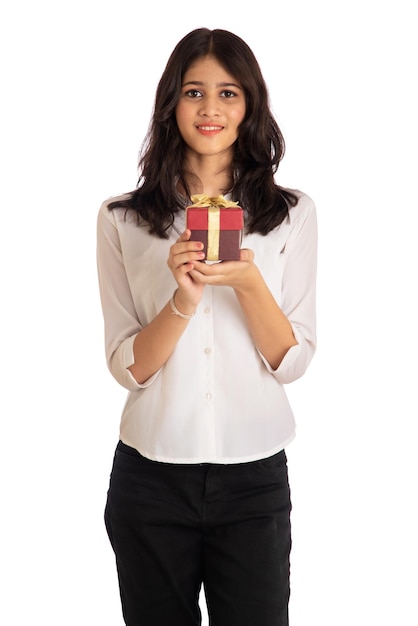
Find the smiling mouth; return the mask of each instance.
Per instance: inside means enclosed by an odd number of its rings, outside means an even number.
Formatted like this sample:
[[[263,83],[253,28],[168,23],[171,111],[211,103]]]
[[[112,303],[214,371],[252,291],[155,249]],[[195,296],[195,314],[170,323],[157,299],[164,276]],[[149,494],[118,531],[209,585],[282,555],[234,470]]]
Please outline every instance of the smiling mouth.
[[[223,126],[213,125],[200,125],[196,127],[199,132],[203,134],[215,134],[223,130]]]

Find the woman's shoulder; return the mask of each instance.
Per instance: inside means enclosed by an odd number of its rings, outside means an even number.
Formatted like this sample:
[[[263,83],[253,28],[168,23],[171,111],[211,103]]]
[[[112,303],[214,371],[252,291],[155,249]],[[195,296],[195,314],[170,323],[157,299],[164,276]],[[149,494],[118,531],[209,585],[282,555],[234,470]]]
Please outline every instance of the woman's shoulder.
[[[131,208],[130,207],[130,201],[132,197],[132,192],[128,192],[114,196],[110,196],[103,201],[99,209],[99,219],[105,217],[112,221],[117,221],[119,216],[126,216],[127,209]]]
[[[124,193],[113,196],[110,196],[103,201],[101,205],[100,210],[111,210],[114,203],[115,208],[124,207],[128,207],[133,195],[133,191]]]
[[[293,222],[303,216],[307,217],[306,216],[310,214],[316,214],[316,207],[314,201],[310,195],[298,189],[287,188],[284,190],[297,197],[297,203],[289,209],[289,221]]]

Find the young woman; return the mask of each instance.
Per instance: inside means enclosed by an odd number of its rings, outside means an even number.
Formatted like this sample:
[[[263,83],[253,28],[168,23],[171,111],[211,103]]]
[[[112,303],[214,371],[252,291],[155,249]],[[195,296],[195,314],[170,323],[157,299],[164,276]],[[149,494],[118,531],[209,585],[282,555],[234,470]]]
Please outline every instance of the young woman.
[[[199,593],[203,583],[211,626],[285,626],[288,622],[290,533],[290,500],[285,449],[295,435],[294,419],[283,386],[303,375],[315,351],[316,216],[313,201],[303,193],[282,188],[274,180],[284,149],[283,137],[269,109],[267,89],[254,54],[240,38],[228,31],[200,28],[186,35],[176,46],[159,82],[152,121],[139,163],[140,177],[136,191],[104,202],[98,216],[98,270],[105,327],[107,360],[112,376],[129,391],[121,419],[120,436],[113,463],[105,516],[109,537],[115,552],[124,622],[131,626],[195,626],[200,624]],[[185,222],[185,210],[194,194],[222,195],[239,203],[245,213],[245,227],[239,261],[205,263],[202,243],[191,241]]]

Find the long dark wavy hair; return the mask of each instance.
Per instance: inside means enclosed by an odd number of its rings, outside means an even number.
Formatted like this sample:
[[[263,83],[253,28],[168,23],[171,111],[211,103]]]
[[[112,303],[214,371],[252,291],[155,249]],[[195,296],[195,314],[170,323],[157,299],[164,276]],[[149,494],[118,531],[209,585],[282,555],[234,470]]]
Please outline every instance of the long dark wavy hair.
[[[199,28],[186,35],[174,48],[157,87],[153,115],[141,149],[138,167],[139,177],[137,188],[127,195],[126,199],[109,203],[109,209],[122,207],[136,211],[140,223],[146,223],[151,233],[165,239],[177,213],[186,206],[176,187],[179,183],[190,197],[189,189],[183,169],[186,146],[177,127],[175,111],[180,95],[184,75],[193,62],[210,54],[240,83],[245,93],[246,105],[245,117],[238,129],[239,135],[234,145],[233,180],[231,188],[225,190],[246,212],[246,232],[255,232],[265,235],[282,222],[288,214],[289,208],[297,203],[296,195],[276,184],[274,177],[285,150],[284,138],[270,110],[267,88],[258,63],[253,53],[246,43],[236,35],[226,30]]]

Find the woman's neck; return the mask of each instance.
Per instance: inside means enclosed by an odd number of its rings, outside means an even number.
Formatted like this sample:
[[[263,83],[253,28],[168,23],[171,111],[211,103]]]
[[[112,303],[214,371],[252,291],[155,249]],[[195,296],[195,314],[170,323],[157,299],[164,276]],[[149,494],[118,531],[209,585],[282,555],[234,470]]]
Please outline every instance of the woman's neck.
[[[210,159],[203,159],[191,162],[188,158],[184,165],[184,176],[190,191],[190,195],[197,194],[205,194],[209,196],[217,196],[222,194],[232,185],[232,174],[230,162],[226,165]]]

